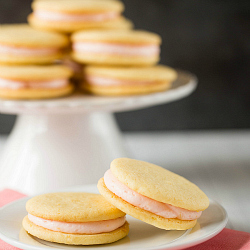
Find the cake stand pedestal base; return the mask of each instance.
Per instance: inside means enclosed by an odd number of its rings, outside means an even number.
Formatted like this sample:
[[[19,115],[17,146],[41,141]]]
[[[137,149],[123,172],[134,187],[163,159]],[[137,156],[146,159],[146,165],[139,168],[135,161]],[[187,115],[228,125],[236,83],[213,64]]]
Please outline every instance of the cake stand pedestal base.
[[[1,158],[0,169],[0,189],[8,187],[30,195],[47,192],[71,186],[97,183],[98,179],[102,177],[104,173],[109,167],[112,160],[118,157],[126,157],[126,153],[122,143],[121,136],[112,113],[100,113],[78,114],[63,114],[29,115],[23,114],[18,117],[12,133],[9,137]]]

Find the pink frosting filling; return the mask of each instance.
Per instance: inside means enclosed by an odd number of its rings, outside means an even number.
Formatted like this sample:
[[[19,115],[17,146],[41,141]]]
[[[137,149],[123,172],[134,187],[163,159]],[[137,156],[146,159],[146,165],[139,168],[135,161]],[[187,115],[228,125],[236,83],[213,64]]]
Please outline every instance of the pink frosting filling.
[[[86,76],[86,81],[87,79],[88,84],[93,85],[107,86],[114,85],[138,85],[143,84],[141,85],[150,84],[154,83],[154,81],[147,81],[129,80],[123,80],[119,79],[109,78],[94,76],[88,75],[90,76]]]
[[[128,187],[119,181],[112,173],[110,169],[104,174],[104,181],[107,188],[116,195],[131,204],[140,208],[161,216],[165,218],[177,218],[181,220],[194,220],[200,217],[202,212],[192,211],[177,207],[164,203],[154,200],[138,193]]]
[[[36,10],[34,13],[34,14],[37,18],[49,21],[54,21],[81,22],[98,22],[115,19],[116,18],[120,15],[119,14],[115,12],[106,12],[102,13],[86,14],[87,13],[81,14],[71,14],[59,13],[41,10]]]
[[[16,47],[12,46],[0,45],[0,54],[7,54],[12,55],[12,54],[16,56],[37,56],[50,55],[58,52],[58,49],[52,48],[34,48]]]
[[[97,42],[94,43],[90,42],[77,42],[73,44],[73,48],[76,52],[85,53],[92,53],[111,54],[115,55],[134,56],[152,56],[159,55],[160,51],[160,49],[158,45],[138,45],[118,44],[99,43]]]
[[[50,230],[55,231],[66,233],[79,234],[96,234],[101,233],[110,232],[124,225],[126,218],[126,216],[115,219],[102,221],[88,222],[79,223],[71,222],[64,222],[49,220],[44,219],[28,214],[28,217],[30,221],[37,225]]]
[[[22,89],[26,88],[39,89],[45,89],[60,88],[66,86],[68,83],[68,79],[58,79],[47,81],[38,81],[40,82],[30,81],[25,82],[23,81],[17,81],[6,79],[4,79],[0,78],[0,88],[15,89]]]

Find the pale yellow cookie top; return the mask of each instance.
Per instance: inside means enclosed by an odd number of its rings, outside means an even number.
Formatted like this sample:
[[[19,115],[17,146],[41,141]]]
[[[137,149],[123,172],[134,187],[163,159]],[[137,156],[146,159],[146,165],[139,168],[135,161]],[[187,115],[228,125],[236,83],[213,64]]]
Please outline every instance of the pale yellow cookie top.
[[[38,217],[51,220],[67,222],[77,222],[98,221],[115,219],[126,215],[114,206],[107,202],[105,198],[98,194],[87,193],[67,192],[63,193],[50,193],[37,196],[30,199],[26,204],[26,210],[31,214]]]
[[[169,67],[162,65],[156,65],[158,66],[144,67],[114,67],[92,66],[86,66],[84,70],[85,74],[88,75],[94,76],[111,78],[123,80],[131,80],[152,81],[174,81],[177,77],[177,72],[173,69]]]
[[[32,4],[32,9],[35,10],[44,10],[56,12],[73,14],[84,13],[96,13],[105,11],[112,11],[120,13],[124,10],[124,6],[122,2],[115,0],[104,0],[106,1],[100,0],[59,0],[61,1],[55,0],[51,0],[49,1],[34,1]]]
[[[58,33],[46,31],[37,30],[31,27],[27,24],[3,24],[5,25],[0,25],[0,45],[18,46],[25,47],[31,47],[38,48],[36,47],[49,48],[61,48],[65,47],[69,44],[69,40],[67,36]]]
[[[194,184],[183,177],[165,169],[159,166],[143,161],[126,158],[119,158],[112,161],[110,167],[113,174],[118,180],[133,190],[143,195],[158,201],[169,204],[186,209],[194,211],[202,211],[206,209],[209,205],[209,200],[207,196]]]
[[[0,65],[0,78],[8,79],[13,80],[18,80],[29,81],[58,79],[62,79],[69,78],[73,75],[73,71],[68,67],[63,65],[34,65],[12,66]]]
[[[95,42],[112,43],[133,44],[145,45],[148,44],[155,44],[159,45],[161,42],[161,38],[158,34],[142,30],[101,30],[99,31],[79,31],[73,34],[71,38],[73,42],[80,41],[85,42],[90,41]]]

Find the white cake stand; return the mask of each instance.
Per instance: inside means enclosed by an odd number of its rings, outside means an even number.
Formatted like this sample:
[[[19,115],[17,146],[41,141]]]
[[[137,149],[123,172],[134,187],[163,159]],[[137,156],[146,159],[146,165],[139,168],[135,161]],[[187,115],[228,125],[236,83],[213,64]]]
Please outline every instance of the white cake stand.
[[[177,79],[170,90],[164,92],[141,96],[119,97],[101,97],[78,94],[68,97],[59,99],[39,101],[24,101],[0,100],[0,112],[10,114],[17,114],[19,115],[2,154],[0,162],[0,188],[11,188],[30,195],[47,192],[75,185],[83,185],[96,183],[108,168],[110,163],[114,158],[127,156],[118,127],[113,116],[112,112],[128,111],[165,103],[180,99],[188,95],[196,88],[197,80],[195,76],[187,72],[179,71]]]

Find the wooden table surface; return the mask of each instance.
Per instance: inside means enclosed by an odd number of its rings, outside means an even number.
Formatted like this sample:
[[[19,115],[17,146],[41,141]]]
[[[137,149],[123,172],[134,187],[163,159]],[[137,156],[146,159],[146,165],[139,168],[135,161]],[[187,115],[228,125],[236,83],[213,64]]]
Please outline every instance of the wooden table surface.
[[[228,213],[229,217],[228,228],[243,231],[250,232],[250,135],[250,131],[233,131],[219,132],[185,132],[173,133],[169,132],[135,133],[124,133],[125,144],[131,158],[142,160],[157,164],[183,176],[196,184],[211,198],[217,201],[224,206]],[[0,154],[7,138],[0,135]]]

